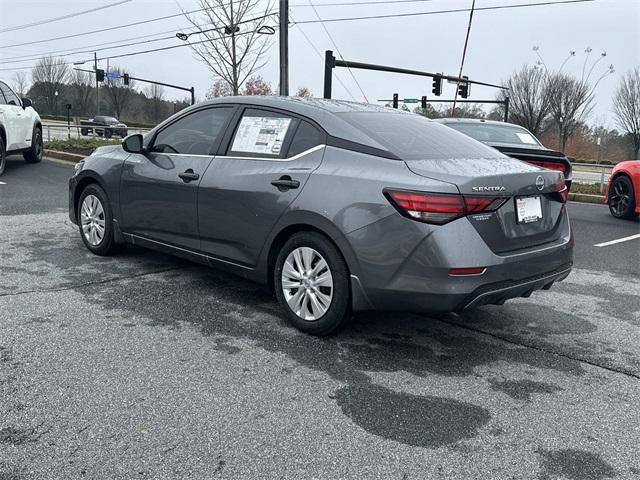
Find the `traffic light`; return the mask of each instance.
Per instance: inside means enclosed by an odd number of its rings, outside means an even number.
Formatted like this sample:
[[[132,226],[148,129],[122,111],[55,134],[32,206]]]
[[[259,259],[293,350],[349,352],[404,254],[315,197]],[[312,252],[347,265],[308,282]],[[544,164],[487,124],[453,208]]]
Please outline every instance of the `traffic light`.
[[[438,75],[437,75],[433,77],[433,84],[432,93],[437,96],[440,96],[442,92],[442,76]]]
[[[398,109],[399,97],[397,93],[394,93],[393,96],[393,108]]]
[[[104,70],[102,69],[95,69],[96,79],[96,81],[100,82],[104,82]]]
[[[463,76],[462,79],[463,79],[459,84],[458,93],[460,97],[465,99],[469,97],[470,84],[466,81],[468,80],[468,76]]]
[[[421,107],[424,111],[427,107],[427,96],[422,96],[421,99]]]
[[[124,84],[126,86],[130,85],[129,84],[129,74],[125,73],[123,74]]]

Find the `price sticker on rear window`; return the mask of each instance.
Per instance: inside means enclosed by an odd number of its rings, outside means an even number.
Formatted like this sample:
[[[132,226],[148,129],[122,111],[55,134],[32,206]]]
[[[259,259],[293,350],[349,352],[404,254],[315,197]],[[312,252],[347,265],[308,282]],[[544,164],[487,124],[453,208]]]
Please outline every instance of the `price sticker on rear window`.
[[[243,117],[238,127],[231,150],[235,152],[252,153],[257,154],[279,156],[281,151],[282,146],[291,122],[291,118],[265,117]]]

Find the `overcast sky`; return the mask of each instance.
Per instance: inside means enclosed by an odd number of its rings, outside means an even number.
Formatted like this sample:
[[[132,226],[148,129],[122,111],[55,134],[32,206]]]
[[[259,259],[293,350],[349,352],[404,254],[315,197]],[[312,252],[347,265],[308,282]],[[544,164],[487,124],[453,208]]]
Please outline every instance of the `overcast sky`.
[[[605,51],[608,55],[595,68],[593,78],[598,77],[610,63],[615,66],[615,73],[602,80],[596,92],[597,106],[589,122],[612,126],[611,97],[623,73],[640,64],[640,0],[598,0],[584,3],[475,12],[464,73],[473,79],[498,84],[525,63],[533,64],[538,60],[532,46],[539,46],[539,52],[550,69],[558,68],[573,49],[576,53],[563,69],[581,76],[587,46],[593,50],[588,65]],[[457,75],[459,68],[469,13],[449,13],[435,15],[360,21],[327,23],[327,28],[344,59]],[[6,62],[8,58],[79,48],[104,42],[112,42],[155,33],[171,35],[189,24],[184,18],[178,17],[108,32],[43,43],[12,47],[6,46],[129,23],[197,8],[199,0],[132,0],[126,3],[73,18],[8,32],[0,33],[0,62]],[[213,80],[212,72],[195,58],[188,47],[118,59],[110,62],[140,77],[195,87],[197,97],[202,99]],[[322,95],[323,61],[305,39],[303,31],[320,53],[335,48],[320,24],[293,25],[290,30],[290,82],[292,92],[299,86],[308,86],[316,97]],[[90,9],[120,0],[0,0],[0,30]],[[321,6],[338,0],[313,0],[322,19],[468,8],[472,0],[429,0],[391,5]],[[430,79],[367,71],[352,70],[370,101],[390,97],[395,91],[403,98],[431,95]],[[268,65],[259,73],[276,88],[278,81],[278,35],[272,38]],[[180,40],[172,38],[162,41],[99,52],[99,57],[180,44]],[[290,0],[295,21],[317,19],[307,0]],[[364,100],[350,73],[339,68],[336,72],[357,101]],[[541,2],[545,0],[476,0],[476,7]],[[33,65],[33,60],[20,63],[1,63],[0,78],[10,81],[15,71],[6,69]],[[472,99],[494,98],[494,89],[473,86]],[[334,80],[334,98],[353,98],[338,82]],[[455,86],[446,84],[442,98],[452,98]],[[70,61],[91,58],[86,54],[65,56]],[[167,90],[168,98],[182,97],[181,92]]]

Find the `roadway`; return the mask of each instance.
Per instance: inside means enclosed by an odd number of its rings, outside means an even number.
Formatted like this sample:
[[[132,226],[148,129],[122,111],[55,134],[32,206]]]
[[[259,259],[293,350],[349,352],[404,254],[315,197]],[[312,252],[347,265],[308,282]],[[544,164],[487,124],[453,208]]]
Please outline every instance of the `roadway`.
[[[640,433],[640,238],[597,248],[600,243],[640,234],[640,223],[612,219],[604,205],[568,204],[576,241],[574,272],[549,291],[460,315],[429,316],[400,313],[360,313],[346,331],[331,339],[316,339],[287,327],[272,295],[260,286],[201,266],[138,248],[128,248],[119,256],[103,258],[88,254],[68,217],[66,182],[72,170],[68,164],[46,161],[32,166],[12,159],[0,181],[0,431],[0,478],[68,479],[197,478],[301,479],[548,478],[583,479],[638,478]]]

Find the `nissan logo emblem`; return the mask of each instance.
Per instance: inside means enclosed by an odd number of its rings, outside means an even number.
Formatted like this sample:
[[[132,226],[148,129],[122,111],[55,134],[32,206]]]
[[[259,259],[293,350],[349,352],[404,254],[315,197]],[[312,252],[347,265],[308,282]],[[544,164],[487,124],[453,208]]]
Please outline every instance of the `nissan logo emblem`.
[[[536,180],[535,184],[538,190],[541,191],[544,189],[545,185],[545,181],[543,177],[542,176],[538,176],[536,179]]]

